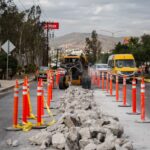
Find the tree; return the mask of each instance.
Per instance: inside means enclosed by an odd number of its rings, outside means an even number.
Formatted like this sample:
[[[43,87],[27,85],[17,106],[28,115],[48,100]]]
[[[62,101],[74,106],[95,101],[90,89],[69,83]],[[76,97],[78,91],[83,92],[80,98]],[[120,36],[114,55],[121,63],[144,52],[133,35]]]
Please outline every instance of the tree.
[[[150,62],[150,35],[144,34],[141,38],[142,47],[143,51],[143,53],[145,57],[144,56],[145,61],[146,62]]]
[[[85,52],[88,58],[89,62],[93,64],[99,60],[101,55],[101,43],[98,39],[98,36],[95,30],[93,32],[92,30],[91,39],[87,37],[85,40],[86,42]]]
[[[29,9],[26,10],[22,12],[19,12],[18,9],[12,0],[7,1],[5,0],[0,0],[0,9],[3,10],[3,14],[0,17],[0,40],[3,44],[8,38],[16,47],[12,54],[18,61],[20,66],[29,65],[31,64],[42,65],[43,56],[43,52],[46,48],[46,41],[44,31],[42,28],[42,24],[40,22],[41,10],[39,6],[33,6]]]
[[[0,73],[0,78],[3,79],[1,78],[6,78],[6,69],[7,57],[6,53],[2,52],[0,54],[0,69],[2,69]],[[12,77],[16,74],[18,62],[17,62],[16,58],[12,57],[14,56],[9,56],[9,62],[8,67],[10,71],[11,68],[11,73],[9,70],[9,76]]]
[[[131,37],[128,44],[123,44],[120,42],[116,45],[114,51],[113,49],[112,54],[118,54],[123,53],[121,54],[129,53],[134,55],[136,62],[138,66],[144,64],[142,63],[149,62],[150,60],[150,35],[144,35],[141,37],[141,41],[140,42],[140,38],[136,37]]]

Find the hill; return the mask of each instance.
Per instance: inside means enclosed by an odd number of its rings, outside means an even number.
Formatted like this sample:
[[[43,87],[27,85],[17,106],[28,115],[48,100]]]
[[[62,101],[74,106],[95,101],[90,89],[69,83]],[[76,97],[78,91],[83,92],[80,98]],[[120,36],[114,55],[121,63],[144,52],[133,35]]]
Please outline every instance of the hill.
[[[90,37],[92,35],[89,33],[69,33],[71,34],[67,34],[63,36],[55,38],[52,42],[51,40],[51,43],[52,47],[56,47],[54,48],[60,47],[65,48],[69,49],[68,48],[72,49],[73,48],[77,48],[84,49],[85,45],[85,39],[86,37]],[[102,51],[105,52],[106,52],[114,48],[114,45],[120,41],[122,42],[123,40],[123,38],[119,37],[120,38],[116,37],[112,37],[103,35],[98,35],[98,37],[102,44]]]

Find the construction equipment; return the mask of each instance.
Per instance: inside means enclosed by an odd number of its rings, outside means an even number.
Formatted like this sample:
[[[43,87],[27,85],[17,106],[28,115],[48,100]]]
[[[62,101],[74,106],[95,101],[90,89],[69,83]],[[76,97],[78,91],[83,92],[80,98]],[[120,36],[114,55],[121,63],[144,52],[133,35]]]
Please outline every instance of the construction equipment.
[[[60,74],[59,87],[60,89],[64,89],[68,88],[70,84],[75,85],[82,85],[83,88],[90,89],[91,87],[91,80],[89,76],[88,75],[88,62],[86,58],[83,54],[79,55],[67,55],[63,57],[63,60],[61,64],[60,65],[61,69],[62,67],[64,71],[61,71]],[[64,73],[61,73],[62,72]]]

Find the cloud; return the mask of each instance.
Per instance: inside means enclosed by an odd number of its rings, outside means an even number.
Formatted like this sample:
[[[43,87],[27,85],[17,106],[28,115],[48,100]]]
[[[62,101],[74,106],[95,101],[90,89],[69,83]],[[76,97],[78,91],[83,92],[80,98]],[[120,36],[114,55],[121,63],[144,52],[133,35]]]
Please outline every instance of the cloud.
[[[100,30],[108,30],[112,32],[121,31],[119,30],[123,31],[115,35],[118,36],[127,35],[134,35],[138,36],[146,32],[149,32],[150,28],[149,24],[150,12],[149,5],[150,7],[150,1],[148,0],[140,1],[142,0],[75,0],[77,1],[71,0],[34,0],[35,3],[40,5],[44,13],[42,13],[42,20],[48,20],[46,21],[52,20],[59,21],[61,29],[57,32],[58,35],[62,35],[66,33],[73,32],[90,32],[94,29],[101,33],[102,31]],[[27,7],[31,7],[32,4],[33,6],[33,1],[25,0],[27,1],[23,1],[24,6]],[[20,9],[23,9],[18,0],[14,0],[14,1]],[[102,33],[105,34],[109,34],[111,33],[105,32]]]

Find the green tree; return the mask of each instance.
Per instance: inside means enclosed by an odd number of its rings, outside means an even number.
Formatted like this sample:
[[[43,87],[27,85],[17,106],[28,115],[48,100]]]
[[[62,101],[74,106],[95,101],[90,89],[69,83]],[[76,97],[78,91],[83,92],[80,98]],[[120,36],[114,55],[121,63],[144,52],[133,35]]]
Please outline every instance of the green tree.
[[[145,62],[150,62],[150,35],[144,34],[141,38],[141,40],[143,52]]]
[[[9,39],[12,43],[13,42],[16,47],[12,54],[18,61],[20,66],[24,65],[25,61],[27,65],[31,64],[42,65],[42,60],[44,59],[43,52],[46,48],[46,41],[44,31],[42,28],[42,24],[40,22],[41,10],[39,6],[33,6],[29,9],[19,13],[18,9],[12,0],[7,1],[5,0],[0,0],[0,8],[3,13],[0,17],[0,39],[1,43],[5,43],[4,42]]]
[[[95,30],[93,32],[92,30],[91,38],[88,38],[88,37],[85,39],[86,43],[85,52],[88,58],[89,62],[93,64],[99,60],[101,55],[101,43],[98,39],[98,35]]]
[[[1,79],[4,78],[5,80],[6,76],[6,69],[7,57],[6,53],[1,52],[0,55],[0,69],[2,69],[0,73],[0,77]],[[12,57],[14,56],[9,56],[9,62],[8,67],[10,71],[9,72],[9,76],[12,77],[16,74],[18,62],[17,62],[16,58]]]

